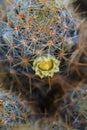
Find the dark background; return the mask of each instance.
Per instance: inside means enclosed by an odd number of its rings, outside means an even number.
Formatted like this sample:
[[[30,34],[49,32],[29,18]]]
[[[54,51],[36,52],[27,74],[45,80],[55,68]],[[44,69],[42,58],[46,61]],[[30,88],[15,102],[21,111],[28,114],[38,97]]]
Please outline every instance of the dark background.
[[[79,12],[84,12],[86,15],[87,17],[87,0],[77,0],[74,5],[75,7],[79,5],[78,13]]]

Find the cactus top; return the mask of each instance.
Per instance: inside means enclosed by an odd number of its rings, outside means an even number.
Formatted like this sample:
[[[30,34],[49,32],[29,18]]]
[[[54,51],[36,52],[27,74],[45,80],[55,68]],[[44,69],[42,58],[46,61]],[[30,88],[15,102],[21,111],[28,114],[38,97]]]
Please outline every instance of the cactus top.
[[[2,30],[3,34],[3,38],[5,42],[5,44],[1,45],[4,47],[0,47],[3,53],[4,50],[4,59],[9,61],[9,56],[12,62],[11,63],[10,68],[11,69],[13,69],[20,73],[24,71],[28,73],[32,70],[32,63],[37,57],[41,57],[45,55],[48,55],[53,56],[57,59],[61,61],[61,54],[65,52],[66,48],[66,46],[68,46],[72,43],[77,44],[78,42],[78,30],[77,28],[78,24],[76,20],[72,15],[72,11],[70,10],[63,4],[59,1],[59,4],[54,1],[36,0],[32,0],[28,2],[28,1],[19,0],[15,2],[9,7],[6,18],[7,19],[3,19],[3,22],[0,22],[5,24],[5,26]]]

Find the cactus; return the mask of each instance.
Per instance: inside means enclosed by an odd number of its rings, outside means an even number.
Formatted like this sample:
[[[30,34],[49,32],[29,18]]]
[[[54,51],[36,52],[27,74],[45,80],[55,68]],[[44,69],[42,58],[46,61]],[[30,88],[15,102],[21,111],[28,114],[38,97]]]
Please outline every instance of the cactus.
[[[5,43],[3,45],[1,42],[1,46],[0,48],[2,52],[1,56],[2,55],[4,55],[3,60],[4,63],[5,61],[7,65],[8,63],[8,73],[12,75],[31,75],[31,74],[35,76],[36,74],[38,75],[35,68],[39,68],[37,67],[41,65],[36,64],[36,67],[34,67],[34,63],[35,59],[46,57],[50,58],[49,57],[53,56],[57,60],[60,62],[64,59],[68,65],[69,64],[71,60],[65,56],[72,52],[72,46],[76,45],[78,42],[78,33],[77,22],[78,21],[74,22],[74,17],[72,17],[72,12],[68,11],[66,7],[60,2],[59,3],[51,1],[52,2],[46,1],[37,1],[25,2],[21,0],[20,2],[20,0],[16,2],[15,1],[13,5],[8,10],[6,18],[4,16],[4,23],[2,20],[1,24],[5,24],[6,26],[2,31],[4,34],[0,37],[2,37]],[[51,77],[55,74],[55,70],[53,73],[52,71]],[[39,70],[42,75],[42,73],[40,67]],[[45,77],[49,77],[48,73]],[[43,70],[46,71],[50,71],[52,70]],[[40,73],[39,77],[41,77]]]
[[[16,125],[20,125],[20,126],[27,123],[28,122],[29,122],[31,126],[31,124],[29,120],[31,119],[30,111],[27,106],[26,103],[25,103],[21,101],[20,102],[19,96],[18,98],[15,94],[9,93],[8,93],[4,90],[0,88],[0,129],[2,130],[6,129],[8,130],[12,130],[12,128]]]
[[[8,12],[5,20],[6,20],[7,24],[6,28],[2,30],[4,33],[3,38],[6,43],[0,48],[3,49],[5,44],[4,58],[7,62],[11,64],[8,68],[9,73],[16,73],[20,74],[25,75],[32,73],[34,75],[38,75],[35,69],[35,68],[39,68],[37,67],[40,66],[40,63],[36,65],[36,67],[34,67],[34,60],[39,58],[39,56],[42,60],[43,56],[50,58],[49,57],[53,56],[60,62],[60,66],[59,64],[60,71],[64,69],[64,66],[69,66],[67,67],[68,71],[72,71],[71,69],[76,69],[76,73],[80,76],[79,72],[78,71],[78,66],[86,66],[86,64],[80,64],[77,63],[79,58],[75,60],[74,60],[76,56],[80,55],[79,52],[80,51],[84,53],[86,55],[84,48],[80,43],[77,46],[78,40],[78,34],[79,36],[78,30],[78,26],[80,26],[80,24],[78,24],[79,20],[75,19],[72,13],[73,12],[68,11],[66,7],[60,2],[59,3],[55,2],[51,2],[47,1],[45,4],[44,1],[31,1],[31,3],[27,2],[26,1],[24,5],[22,0],[17,2],[19,3],[14,3],[10,8]],[[39,74],[40,78],[44,76],[40,76],[43,75],[40,68],[39,69],[39,70],[41,74]],[[70,57],[72,53],[73,50],[75,53],[75,56],[74,54]],[[52,75],[51,78],[55,74],[55,70]],[[49,76],[49,74],[45,76],[45,77]],[[7,51],[5,50],[7,47]],[[61,64],[63,64],[63,68],[62,66]],[[70,70],[69,70],[70,66],[71,68]]]

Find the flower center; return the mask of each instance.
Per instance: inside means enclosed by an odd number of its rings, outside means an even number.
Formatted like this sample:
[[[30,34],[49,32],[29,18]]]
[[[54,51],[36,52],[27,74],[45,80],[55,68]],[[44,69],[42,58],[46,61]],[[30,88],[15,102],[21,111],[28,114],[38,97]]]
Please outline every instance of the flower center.
[[[48,60],[50,61],[43,61],[39,64],[39,68],[45,71],[46,71],[50,70],[53,66],[53,64],[52,60]]]

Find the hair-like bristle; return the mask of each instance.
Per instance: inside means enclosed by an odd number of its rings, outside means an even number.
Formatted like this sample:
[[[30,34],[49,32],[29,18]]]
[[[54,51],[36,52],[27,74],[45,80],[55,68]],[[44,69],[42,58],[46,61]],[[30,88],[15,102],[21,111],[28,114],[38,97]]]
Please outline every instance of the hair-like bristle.
[[[80,16],[82,17],[87,16],[87,1],[85,0],[76,0],[76,2],[74,2],[74,7],[77,8],[78,6],[77,12],[82,15]]]

